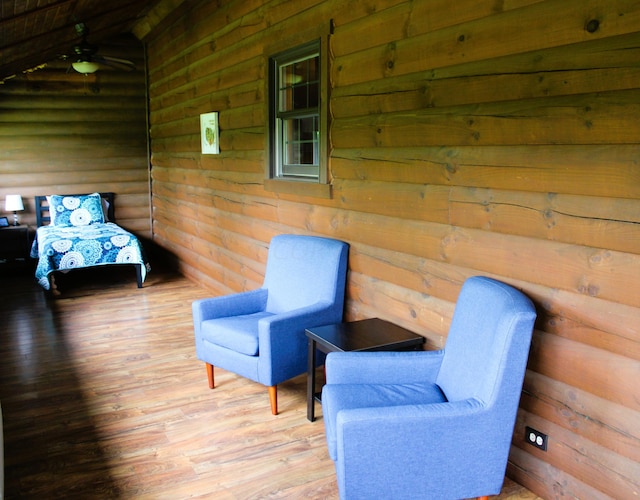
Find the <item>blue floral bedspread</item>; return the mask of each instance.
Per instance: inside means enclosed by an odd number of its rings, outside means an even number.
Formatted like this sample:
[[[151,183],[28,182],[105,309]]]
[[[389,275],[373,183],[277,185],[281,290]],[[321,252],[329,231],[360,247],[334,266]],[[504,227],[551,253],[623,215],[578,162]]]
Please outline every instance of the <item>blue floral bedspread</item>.
[[[49,276],[52,272],[110,264],[140,264],[141,276],[143,282],[149,265],[145,261],[142,248],[136,236],[130,233],[114,223],[107,222],[87,225],[82,227],[67,227],[45,226],[39,227],[36,232],[36,236],[31,249],[31,257],[38,259],[35,275],[38,282],[44,289],[49,290],[50,286]]]

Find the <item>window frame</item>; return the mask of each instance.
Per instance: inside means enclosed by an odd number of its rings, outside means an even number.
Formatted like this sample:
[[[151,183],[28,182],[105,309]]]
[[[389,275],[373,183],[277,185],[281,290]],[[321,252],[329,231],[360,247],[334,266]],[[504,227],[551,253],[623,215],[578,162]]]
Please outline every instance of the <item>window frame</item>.
[[[271,173],[272,178],[291,180],[307,180],[313,182],[318,182],[320,177],[320,156],[319,152],[320,144],[319,137],[320,133],[320,82],[321,78],[320,69],[320,40],[315,40],[309,43],[293,48],[270,58],[270,113]],[[291,162],[290,155],[293,149],[300,152],[303,144],[308,142],[290,131],[297,122],[305,119],[311,119],[314,124],[312,128],[311,136],[313,163]],[[315,59],[318,58],[316,79],[311,81],[305,79],[301,84],[283,81],[283,70],[294,65]],[[306,90],[308,95],[309,89],[314,89],[317,93],[312,100],[317,105],[309,106],[310,99],[306,99],[308,107],[296,108],[294,94]],[[286,96],[293,101],[285,105]]]
[[[267,104],[268,128],[266,135],[266,146],[265,189],[271,191],[306,195],[325,198],[331,198],[329,171],[329,120],[329,53],[328,46],[330,32],[322,32],[308,37],[306,42],[300,43],[300,37],[284,41],[270,50],[267,58],[268,74],[266,79],[265,92]],[[278,109],[280,86],[279,68],[284,65],[310,57],[315,57],[314,53],[319,57],[318,96],[319,100],[317,110],[318,130],[317,147],[318,159],[317,176],[282,175],[282,170],[278,168],[283,150],[278,124]],[[308,108],[300,112],[282,113],[289,117],[303,117]]]

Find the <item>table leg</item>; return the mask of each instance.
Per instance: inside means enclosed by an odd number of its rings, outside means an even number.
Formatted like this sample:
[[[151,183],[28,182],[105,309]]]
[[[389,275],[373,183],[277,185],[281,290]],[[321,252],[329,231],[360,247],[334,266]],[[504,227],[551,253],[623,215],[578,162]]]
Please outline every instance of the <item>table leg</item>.
[[[316,383],[315,379],[316,373],[316,344],[315,340],[309,339],[308,342],[308,363],[307,386],[307,419],[312,422],[315,420],[314,412],[315,408],[315,389]]]

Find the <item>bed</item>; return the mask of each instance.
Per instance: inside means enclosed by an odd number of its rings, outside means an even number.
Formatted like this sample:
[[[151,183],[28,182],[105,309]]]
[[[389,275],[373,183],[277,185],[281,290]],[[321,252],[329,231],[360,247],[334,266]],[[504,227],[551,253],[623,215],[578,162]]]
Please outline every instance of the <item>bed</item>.
[[[115,223],[114,197],[113,193],[93,193],[78,195],[35,196],[37,229],[30,256],[37,259],[35,275],[37,281],[46,290],[53,290],[54,273],[106,265],[135,265],[137,285],[140,289],[150,267],[145,259],[143,249],[137,237]]]

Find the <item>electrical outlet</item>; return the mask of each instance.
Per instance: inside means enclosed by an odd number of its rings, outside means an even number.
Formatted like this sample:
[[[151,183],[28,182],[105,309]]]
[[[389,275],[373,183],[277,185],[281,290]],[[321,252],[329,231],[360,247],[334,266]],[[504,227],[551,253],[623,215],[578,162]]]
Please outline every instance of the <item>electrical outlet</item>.
[[[530,444],[546,452],[547,448],[548,436],[545,434],[532,428],[527,426],[525,429],[525,440]]]

